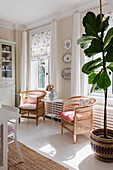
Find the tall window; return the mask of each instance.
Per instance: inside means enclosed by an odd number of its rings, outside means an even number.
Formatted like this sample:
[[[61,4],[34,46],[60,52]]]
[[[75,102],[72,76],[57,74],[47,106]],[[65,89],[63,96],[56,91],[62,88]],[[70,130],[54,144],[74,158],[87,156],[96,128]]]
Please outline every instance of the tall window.
[[[50,84],[50,65],[51,47],[51,31],[50,29],[48,30],[43,30],[45,31],[37,30],[37,32],[31,34],[30,39],[31,52],[30,53],[30,83],[31,89],[41,89],[46,88],[47,85]]]

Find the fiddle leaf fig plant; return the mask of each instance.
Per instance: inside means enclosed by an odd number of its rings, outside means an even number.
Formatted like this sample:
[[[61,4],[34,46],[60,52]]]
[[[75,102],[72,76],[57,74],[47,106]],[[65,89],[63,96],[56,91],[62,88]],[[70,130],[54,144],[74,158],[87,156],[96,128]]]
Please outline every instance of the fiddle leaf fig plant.
[[[85,56],[87,56],[90,60],[90,61],[84,64],[82,68],[82,71],[83,73],[88,75],[88,83],[93,85],[90,92],[92,92],[97,85],[99,88],[104,90],[105,99],[104,110],[104,138],[107,138],[107,113],[106,109],[107,105],[107,90],[110,85],[111,85],[111,81],[108,73],[109,69],[112,73],[113,71],[113,28],[110,28],[108,31],[109,21],[109,15],[105,20],[104,18],[104,14],[100,14],[96,16],[93,12],[88,12],[84,18],[83,19],[83,25],[85,29],[85,34],[82,35],[82,36],[77,42],[84,51]],[[92,59],[92,57],[99,53],[101,53],[100,54],[98,58]],[[97,69],[99,70],[97,73]]]

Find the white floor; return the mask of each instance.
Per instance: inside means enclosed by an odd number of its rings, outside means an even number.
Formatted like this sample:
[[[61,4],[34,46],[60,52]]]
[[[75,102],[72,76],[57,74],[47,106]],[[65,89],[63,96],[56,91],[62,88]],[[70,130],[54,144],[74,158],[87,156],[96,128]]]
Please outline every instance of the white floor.
[[[64,134],[60,134],[60,122],[51,120],[46,118],[45,122],[41,117],[39,120],[39,125],[35,127],[35,120],[22,119],[21,123],[19,124],[18,125],[18,141],[22,142],[22,143],[38,152],[47,157],[70,169],[71,170],[113,170],[113,163],[105,163],[100,161],[95,158],[90,147],[89,136],[88,134],[84,135],[81,135],[77,136],[77,143],[73,144],[72,138],[72,134],[65,130],[64,129]]]

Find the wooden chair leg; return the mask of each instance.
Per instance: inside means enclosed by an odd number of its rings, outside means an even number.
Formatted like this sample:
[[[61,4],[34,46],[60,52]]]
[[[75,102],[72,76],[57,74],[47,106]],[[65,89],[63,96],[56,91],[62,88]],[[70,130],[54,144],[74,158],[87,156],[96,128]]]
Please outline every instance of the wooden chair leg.
[[[77,125],[75,120],[74,123],[73,129],[74,127],[73,132],[73,142],[75,145],[76,141],[76,127]]]
[[[76,141],[76,136],[77,135],[73,134],[73,142],[75,145]]]
[[[45,116],[44,114],[43,119],[45,122]]]
[[[36,126],[38,126],[38,117],[36,117]]]
[[[19,124],[20,122],[20,117],[18,120]]]
[[[36,110],[36,126],[38,126],[38,110]]]
[[[20,123],[21,118],[19,116],[18,122]],[[21,109],[19,109],[19,112],[21,116]]]
[[[61,132],[63,135],[63,120],[61,118]]]

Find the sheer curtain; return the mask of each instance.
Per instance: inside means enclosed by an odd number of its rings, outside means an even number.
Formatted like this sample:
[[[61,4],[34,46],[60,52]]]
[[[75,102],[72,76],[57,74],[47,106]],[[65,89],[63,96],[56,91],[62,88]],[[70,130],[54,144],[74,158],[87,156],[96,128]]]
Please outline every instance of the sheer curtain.
[[[55,20],[53,20],[51,26],[51,84],[53,84],[55,88],[56,93],[57,91],[57,21]]]
[[[77,46],[77,41],[80,37],[80,15],[79,13],[75,13],[73,19],[74,17],[73,22],[73,32],[72,47],[72,55],[71,70],[71,96],[80,95],[80,48],[78,44]]]
[[[24,31],[22,33],[22,50],[21,65],[21,92],[26,90],[27,84],[27,33],[28,32]]]

